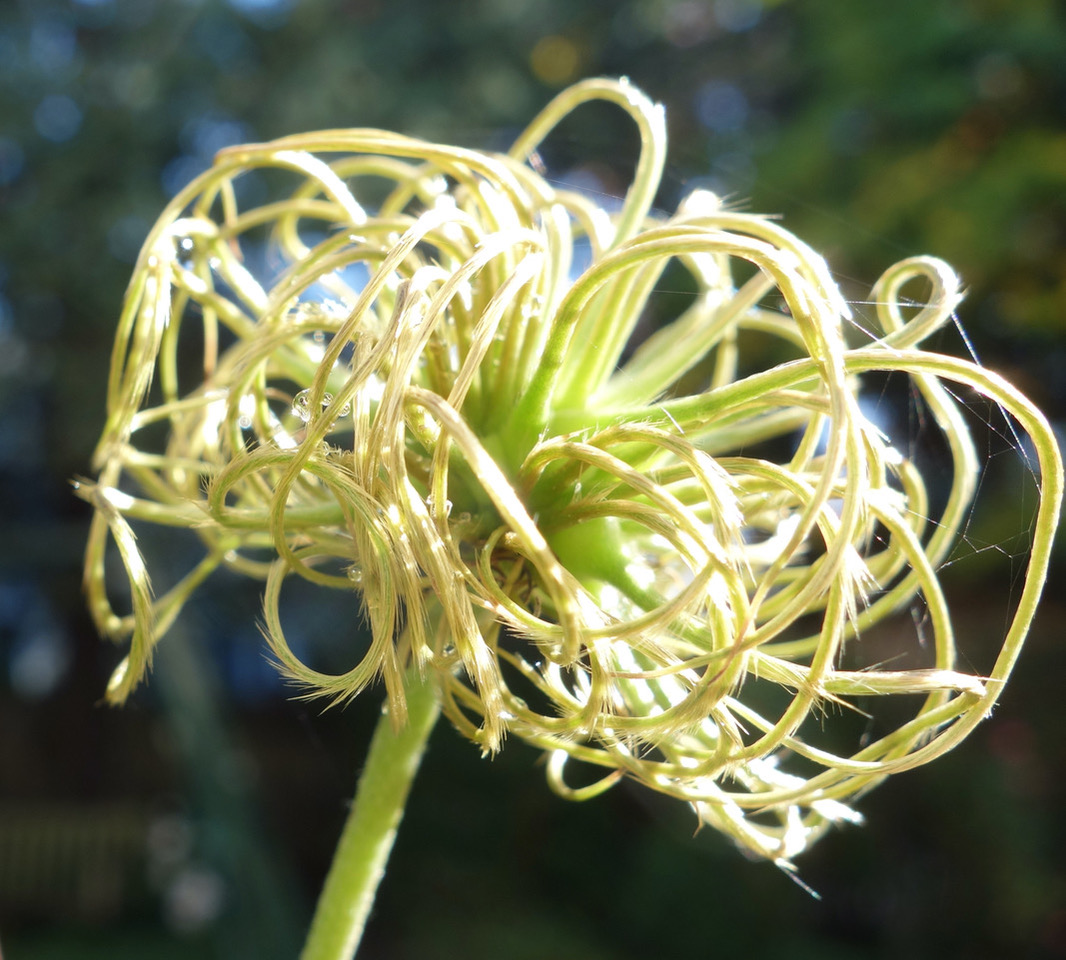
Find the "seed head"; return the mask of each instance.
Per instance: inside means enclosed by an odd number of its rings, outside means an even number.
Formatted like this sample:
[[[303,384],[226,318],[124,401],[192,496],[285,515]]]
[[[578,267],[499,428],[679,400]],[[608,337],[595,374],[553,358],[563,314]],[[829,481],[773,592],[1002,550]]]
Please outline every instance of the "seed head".
[[[148,236],[130,284],[113,355],[106,426],[96,454],[97,482],[80,488],[96,509],[85,568],[90,605],[101,631],[131,643],[107,695],[120,703],[147,673],[152,649],[199,583],[218,566],[264,579],[264,633],[280,668],[308,694],[344,702],[381,678],[395,722],[403,722],[403,673],[415,663],[438,685],[445,715],[484,751],[496,751],[509,733],[546,750],[550,784],[565,797],[590,798],[625,776],[692,804],[701,819],[761,856],[786,864],[831,823],[858,819],[849,802],[888,775],[926,762],[956,744],[990,709],[1013,663],[1035,607],[1060,498],[1062,469],[1046,423],[1015,389],[977,365],[922,351],[921,342],[950,319],[961,297],[955,274],[938,259],[912,258],[890,268],[872,291],[874,328],[855,346],[848,307],[821,257],[773,220],[730,210],[709,192],[695,191],[671,217],[651,213],[666,150],[662,111],[624,81],[589,80],[561,93],[503,156],[368,130],[331,130],[229,149],[170,203]],[[1043,483],[1029,572],[1000,654],[987,676],[975,676],[960,659],[936,570],[954,544],[975,493],[979,463],[963,416],[946,381],[968,385],[998,401],[1034,439]],[[527,161],[561,116],[596,97],[617,103],[634,118],[643,146],[632,185],[617,212],[543,177]],[[289,576],[349,593],[370,624],[364,658],[341,676],[306,666],[287,643],[279,599]],[[866,413],[862,383],[875,371],[907,377],[951,455],[945,507],[932,518],[928,480]],[[155,597],[133,531],[141,523],[191,528],[203,543],[202,559],[175,587]],[[862,646],[875,625],[917,603],[925,613],[925,643],[902,639],[890,658]],[[132,589],[130,613],[115,613],[105,587],[105,553],[115,544]],[[852,717],[893,699],[906,709],[861,742]],[[245,207],[243,179],[256,176],[275,198]],[[683,290],[683,308],[664,316],[662,290]],[[924,302],[904,310],[901,289],[925,287]],[[573,763],[596,772],[576,787],[567,780]]]

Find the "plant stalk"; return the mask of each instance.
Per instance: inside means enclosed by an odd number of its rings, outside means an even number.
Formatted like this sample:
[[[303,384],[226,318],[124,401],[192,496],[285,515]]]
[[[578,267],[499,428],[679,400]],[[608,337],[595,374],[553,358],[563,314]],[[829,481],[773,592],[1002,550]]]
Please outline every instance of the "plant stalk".
[[[432,681],[424,680],[414,668],[407,678],[406,691],[408,715],[406,724],[397,732],[388,714],[383,712],[373,736],[364,768],[359,778],[354,804],[345,824],[301,954],[301,960],[349,960],[355,955],[403,815],[406,800],[439,711],[439,702]]]

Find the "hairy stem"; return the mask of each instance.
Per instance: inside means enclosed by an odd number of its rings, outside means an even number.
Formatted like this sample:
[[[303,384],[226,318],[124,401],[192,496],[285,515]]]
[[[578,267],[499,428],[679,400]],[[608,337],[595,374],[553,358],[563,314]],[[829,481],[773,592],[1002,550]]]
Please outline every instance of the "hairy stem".
[[[434,686],[412,670],[406,681],[407,723],[397,732],[388,714],[383,714],[375,730],[363,772],[360,776],[354,804],[347,820],[314,915],[301,960],[348,960],[355,955],[403,815],[407,796],[439,712],[439,704]]]

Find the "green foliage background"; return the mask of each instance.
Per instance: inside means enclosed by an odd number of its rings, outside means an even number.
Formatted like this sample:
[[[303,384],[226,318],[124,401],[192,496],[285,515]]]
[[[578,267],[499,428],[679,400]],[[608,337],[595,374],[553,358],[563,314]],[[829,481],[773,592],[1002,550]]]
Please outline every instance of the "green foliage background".
[[[169,195],[224,144],[327,126],[378,126],[476,147],[502,147],[560,86],[583,75],[625,74],[667,106],[672,145],[664,208],[697,184],[719,190],[744,209],[773,213],[827,256],[862,318],[868,287],[892,260],[932,252],[955,264],[971,290],[960,315],[982,360],[1010,376],[1061,422],[1066,397],[1066,12],[1056,0],[898,0],[891,2],[705,0],[12,0],[0,6],[0,637],[0,939],[9,957],[294,957],[345,809],[377,707],[370,696],[343,713],[291,702],[261,658],[254,594],[220,582],[162,645],[152,685],[121,713],[97,705],[116,654],[95,638],[81,607],[78,571],[87,515],[66,486],[87,464],[100,425],[111,338],[125,282],[142,236]],[[579,807],[549,795],[532,752],[515,743],[489,763],[444,727],[436,733],[365,946],[366,958],[610,958],[743,956],[805,958],[1066,956],[1065,778],[1061,572],[1000,712],[963,748],[934,767],[900,777],[866,799],[867,827],[831,836],[800,865],[819,903],[770,866],[746,862],[719,837],[692,836],[693,817],[627,786]],[[1024,541],[1002,539],[1018,525],[1020,478],[1007,467],[991,486],[999,507],[981,519],[949,585],[975,658],[995,640]],[[622,117],[590,107],[559,131],[543,153],[549,171],[611,194],[622,190],[637,146]],[[292,601],[309,647],[323,664],[342,664],[357,613],[311,593]],[[1010,437],[990,414],[989,465],[1012,461]]]

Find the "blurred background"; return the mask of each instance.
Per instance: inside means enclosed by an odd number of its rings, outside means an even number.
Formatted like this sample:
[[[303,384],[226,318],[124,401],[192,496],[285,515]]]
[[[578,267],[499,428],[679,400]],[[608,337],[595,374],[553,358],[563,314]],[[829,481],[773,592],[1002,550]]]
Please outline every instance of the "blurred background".
[[[941,255],[961,272],[970,293],[959,314],[978,357],[1013,380],[1061,424],[1066,405],[1066,16],[1058,0],[895,0],[891,4],[775,0],[5,0],[0,11],[0,937],[7,959],[295,957],[348,803],[379,704],[372,693],[340,712],[292,701],[262,656],[256,587],[219,580],[203,592],[158,650],[153,680],[121,711],[100,703],[119,652],[98,640],[83,609],[79,567],[89,514],[68,483],[85,472],[101,425],[110,345],[126,281],[140,243],[161,206],[225,145],[322,127],[377,126],[475,147],[503,148],[554,92],[582,76],[624,74],[667,107],[672,152],[660,202],[668,211],[693,187],[716,189],[742,210],[781,214],[787,226],[825,254],[861,317],[870,286],[890,263],[917,252]],[[799,864],[818,902],[770,865],[748,862],[719,836],[697,835],[689,812],[627,784],[588,804],[567,804],[547,791],[537,753],[514,740],[490,763],[444,724],[435,732],[361,955],[369,958],[627,960],[653,956],[779,958],[1066,957],[1066,659],[1061,547],[1045,606],[1001,706],[965,745],[933,766],[895,778],[862,802],[869,824],[830,835]],[[1033,483],[1010,431],[993,410],[978,411],[990,479],[947,578],[967,655],[980,664],[1000,640],[1024,556]],[[590,107],[544,146],[547,174],[620,195],[636,154],[635,135],[621,113]],[[345,612],[310,593],[294,598],[303,632],[328,647]],[[937,347],[966,352],[962,337],[946,333]]]

